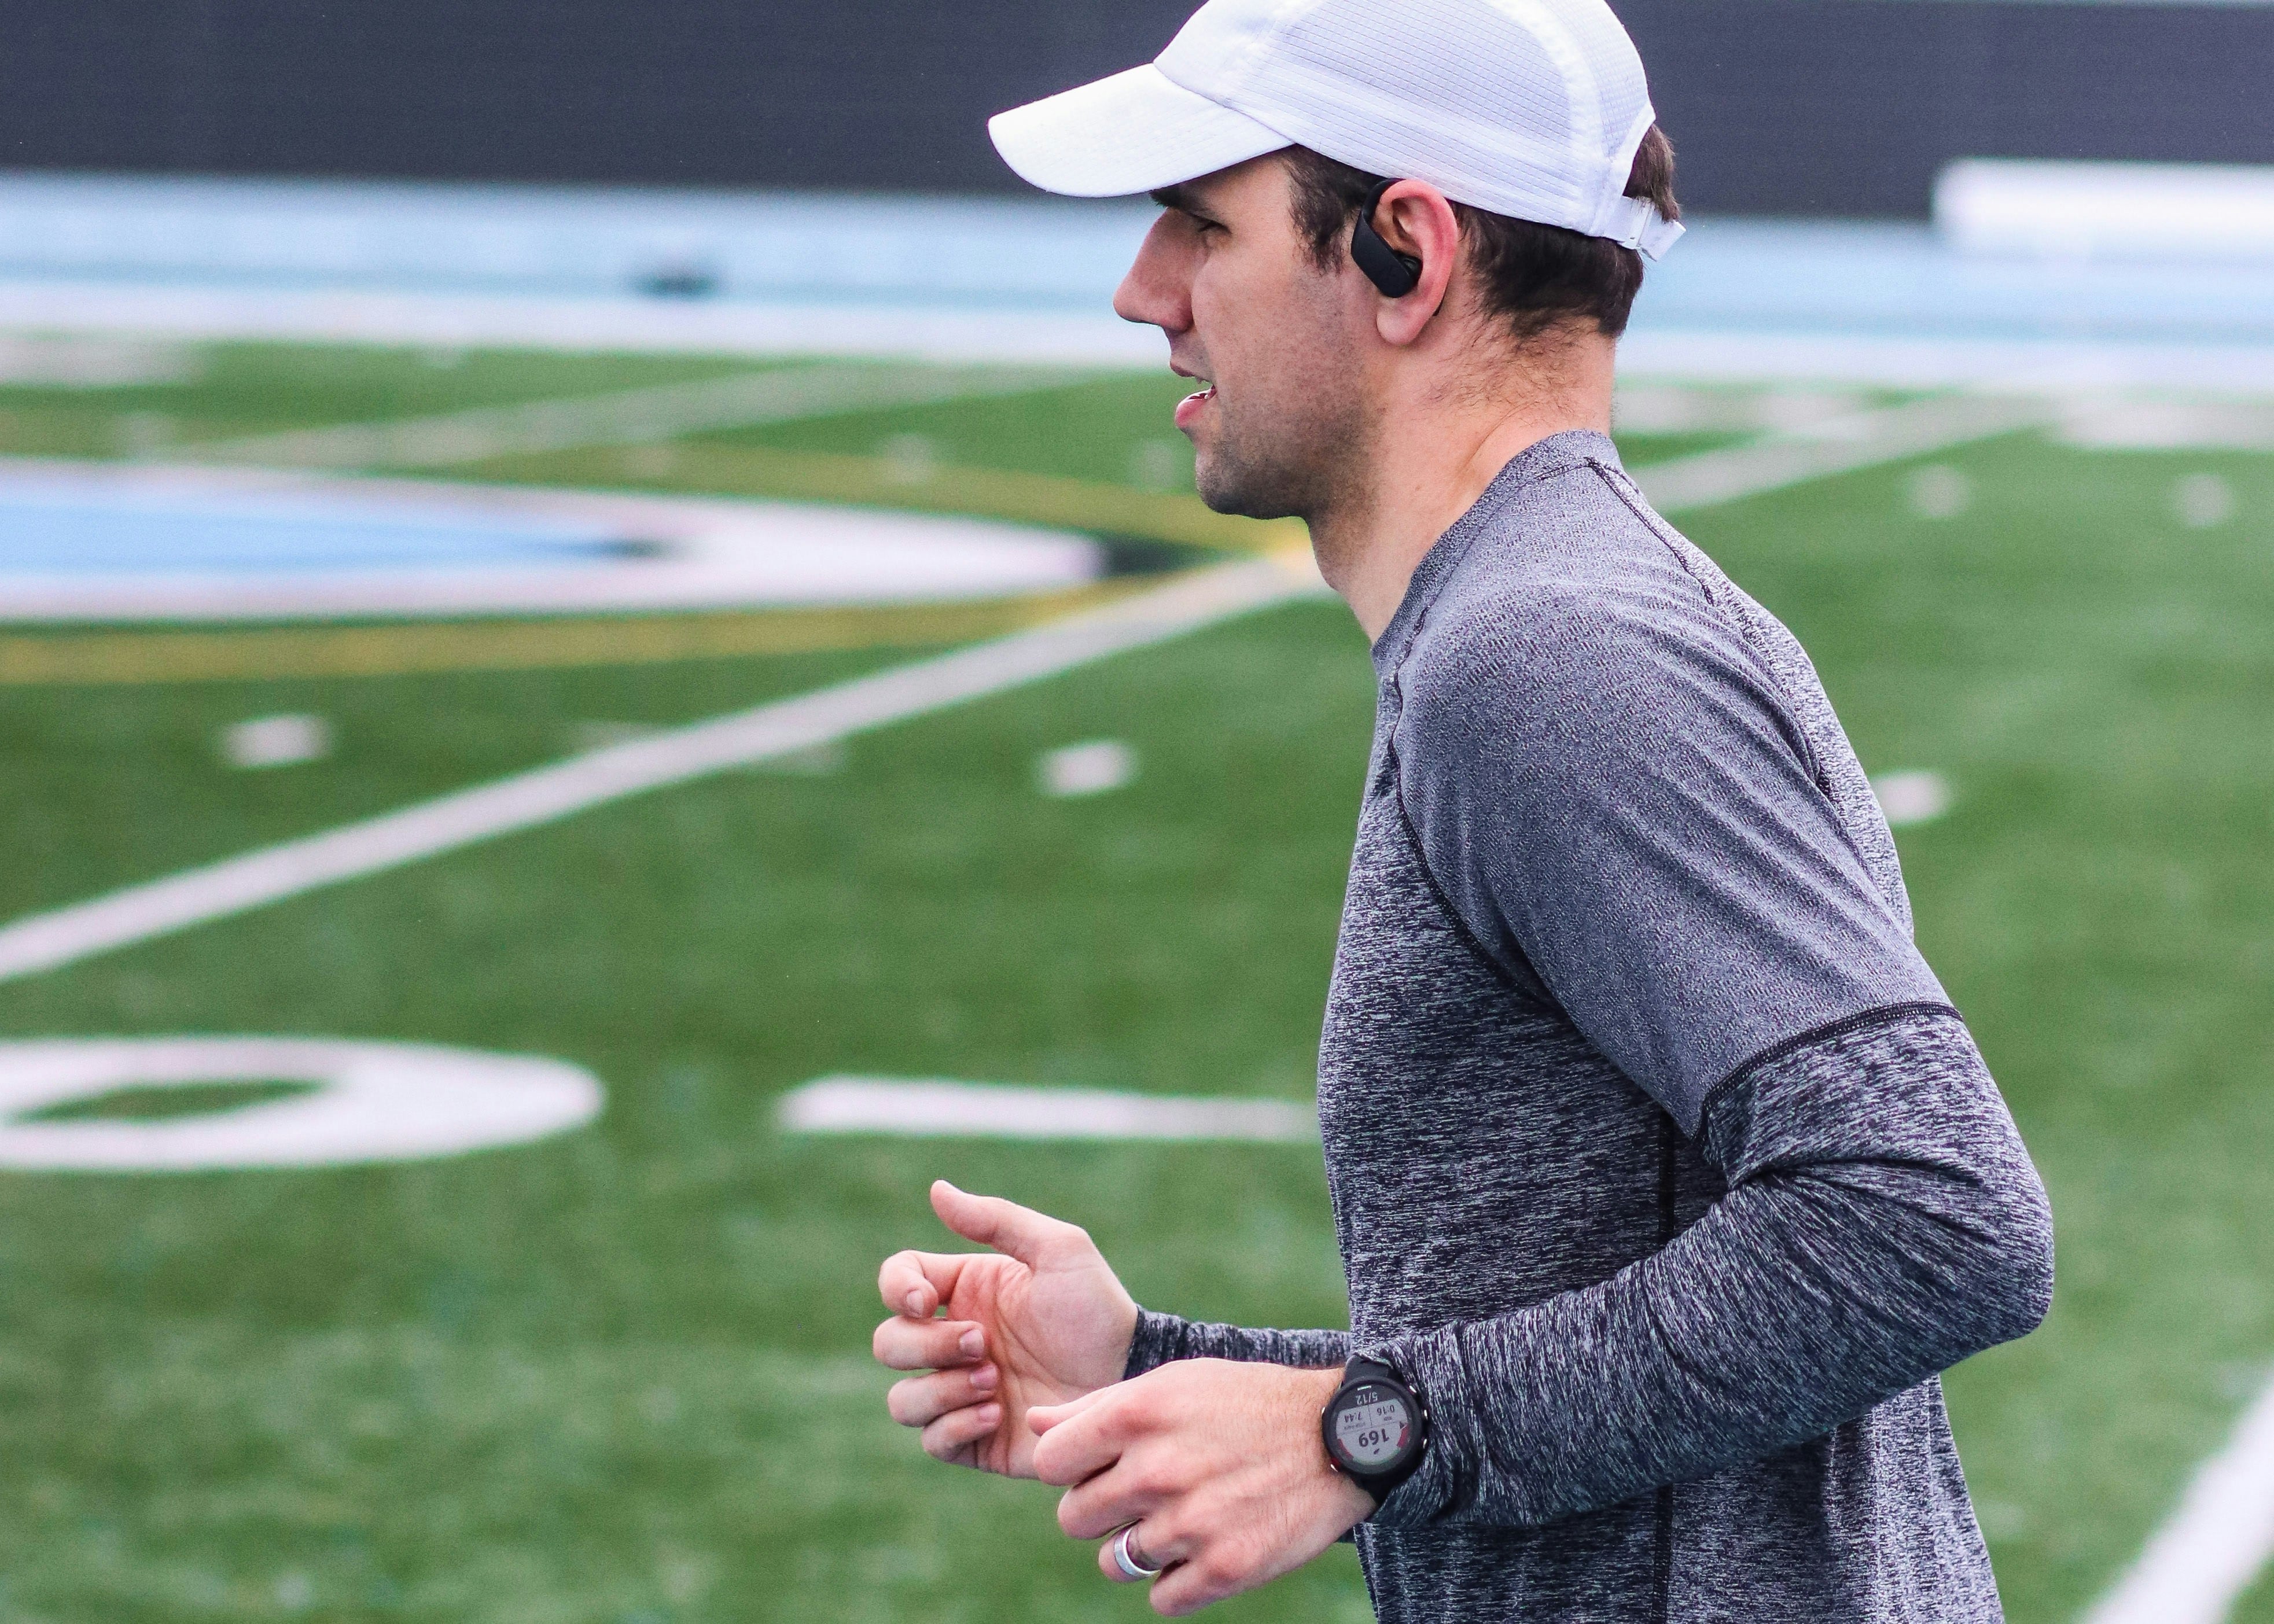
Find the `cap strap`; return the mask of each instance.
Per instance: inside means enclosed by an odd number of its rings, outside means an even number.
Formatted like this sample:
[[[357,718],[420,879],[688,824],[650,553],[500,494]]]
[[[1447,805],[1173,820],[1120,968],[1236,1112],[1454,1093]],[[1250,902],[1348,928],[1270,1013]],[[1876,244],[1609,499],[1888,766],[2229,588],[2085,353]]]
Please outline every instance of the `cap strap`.
[[[1626,247],[1638,249],[1653,260],[1660,259],[1686,229],[1680,222],[1667,220],[1647,199],[1622,196],[1613,207],[1603,235]]]

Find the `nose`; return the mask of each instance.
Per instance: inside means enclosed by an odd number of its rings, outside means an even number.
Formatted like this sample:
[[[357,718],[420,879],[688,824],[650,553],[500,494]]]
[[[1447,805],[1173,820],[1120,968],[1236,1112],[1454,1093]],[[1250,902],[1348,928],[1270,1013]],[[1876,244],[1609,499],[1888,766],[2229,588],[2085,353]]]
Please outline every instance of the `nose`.
[[[1153,223],[1112,300],[1115,312],[1126,321],[1157,326],[1173,339],[1191,327],[1191,277],[1193,263],[1189,230],[1180,229],[1181,216],[1169,210]]]

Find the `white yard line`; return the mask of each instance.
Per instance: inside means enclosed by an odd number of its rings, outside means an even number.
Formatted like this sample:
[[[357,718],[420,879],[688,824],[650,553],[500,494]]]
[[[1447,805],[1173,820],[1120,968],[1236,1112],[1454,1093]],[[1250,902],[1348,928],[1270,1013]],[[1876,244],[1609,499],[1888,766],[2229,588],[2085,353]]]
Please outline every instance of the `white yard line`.
[[[836,741],[850,735],[960,704],[1321,589],[1307,562],[1279,559],[1219,565],[1108,606],[1013,635],[756,709],[615,746],[345,826],[147,883],[0,928],[0,981],[11,980],[543,823],[629,796]],[[1669,511],[1695,508],[2007,431],[2037,420],[2043,404],[1957,396],[1863,414],[1831,440],[1776,439],[1641,470],[1638,479]]]
[[[1044,310],[884,304],[823,304],[734,299],[665,300],[642,297],[545,297],[517,292],[447,294],[295,288],[258,289],[74,282],[0,277],[0,329],[207,342],[257,341],[514,349],[570,354],[629,353],[733,356],[752,358],[870,357],[884,359],[972,363],[1028,362],[1159,372],[1166,352],[1158,331],[1123,322],[1106,310]]]
[[[867,410],[1030,390],[1079,380],[1083,374],[1064,369],[994,366],[909,368],[840,364],[809,365],[586,397],[502,405],[392,422],[340,425],[169,449],[200,461],[282,467],[344,469],[444,467],[493,458],[593,446],[651,443],[686,434]]]
[[[200,342],[248,341],[506,348],[576,354],[604,352],[771,357],[853,356],[975,363],[1024,361],[1157,372],[1165,357],[1159,334],[1096,309],[981,307],[945,303],[813,303],[753,298],[669,300],[642,297],[132,284],[0,276],[0,329]],[[1763,331],[1751,327],[1660,327],[1645,320],[1621,342],[1621,372],[1628,377],[1740,384],[1838,383],[1915,390],[2007,386],[2022,375],[2059,388],[2204,391],[2260,399],[2274,395],[2274,348],[2262,340],[2222,343],[2169,336],[2141,339]]]
[[[1156,1095],[1090,1089],[987,1085],[941,1079],[905,1079],[832,1075],[792,1089],[778,1101],[777,1121],[785,1132],[1025,1139],[1219,1141],[1313,1144],[1319,1140],[1315,1113],[1309,1105],[1289,1100]]]
[[[2201,1465],[2177,1507],[2115,1588],[2086,1615],[2085,1624],[2219,1624],[2274,1553],[2274,1386],[2268,1387],[2245,1413],[2225,1447]]]
[[[1213,567],[1131,598],[1020,633],[737,713],[620,744],[323,832],[244,854],[0,927],[0,981],[12,980],[540,824],[645,792],[809,749],[1028,683],[1201,628],[1215,622],[1323,590],[1307,560],[1258,559]]]
[[[1896,406],[1831,417],[1804,435],[1788,432],[1635,470],[1633,477],[1656,508],[1668,515],[1787,488],[1795,485],[2042,425],[2056,414],[2052,402],[2041,396],[1983,394],[1933,396]]]

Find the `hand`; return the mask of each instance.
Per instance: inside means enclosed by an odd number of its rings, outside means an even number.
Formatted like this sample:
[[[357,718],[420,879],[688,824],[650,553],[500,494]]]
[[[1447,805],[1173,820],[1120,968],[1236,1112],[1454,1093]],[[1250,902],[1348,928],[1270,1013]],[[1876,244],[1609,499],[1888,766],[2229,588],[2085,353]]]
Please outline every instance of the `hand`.
[[[1040,1437],[1033,1459],[1043,1481],[1069,1486],[1058,1512],[1061,1528],[1075,1538],[1103,1538],[1133,1522],[1137,1551],[1145,1564],[1164,1568],[1149,1592],[1155,1612],[1178,1617],[1268,1582],[1306,1562],[1375,1508],[1370,1495],[1329,1465],[1318,1427],[1321,1412],[1342,1381],[1342,1372],[1203,1359],[1175,1362],[1082,1399],[1029,1413],[1028,1425]],[[1111,1579],[1124,1580],[1109,1545],[1100,1550],[1100,1567]]]
[[[932,1372],[895,1383],[888,1395],[889,1413],[901,1425],[922,1428],[922,1446],[935,1458],[1005,1475],[1032,1477],[1035,1438],[1025,1419],[1030,1408],[1060,1404],[1121,1380],[1137,1325],[1138,1308],[1084,1230],[1000,1199],[973,1196],[939,1180],[930,1190],[933,1208],[948,1229],[1009,1255],[897,1252],[881,1267],[878,1288],[895,1316],[877,1327],[874,1356],[889,1368]]]

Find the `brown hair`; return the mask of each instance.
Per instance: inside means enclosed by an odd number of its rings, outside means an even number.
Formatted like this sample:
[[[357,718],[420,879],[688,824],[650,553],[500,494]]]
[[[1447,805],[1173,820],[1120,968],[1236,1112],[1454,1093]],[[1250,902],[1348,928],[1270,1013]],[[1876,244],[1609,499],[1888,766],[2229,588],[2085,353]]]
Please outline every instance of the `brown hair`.
[[[1622,335],[1644,278],[1639,252],[1570,229],[1509,218],[1454,203],[1484,311],[1502,320],[1518,341],[1532,339],[1564,320],[1591,320],[1605,336]],[[1295,222],[1307,239],[1311,256],[1322,270],[1334,268],[1347,248],[1350,228],[1368,192],[1382,178],[1297,146],[1283,154],[1292,177]],[[1680,209],[1674,194],[1675,160],[1672,144],[1654,124],[1638,146],[1623,195],[1648,199],[1668,222],[1680,219]]]

